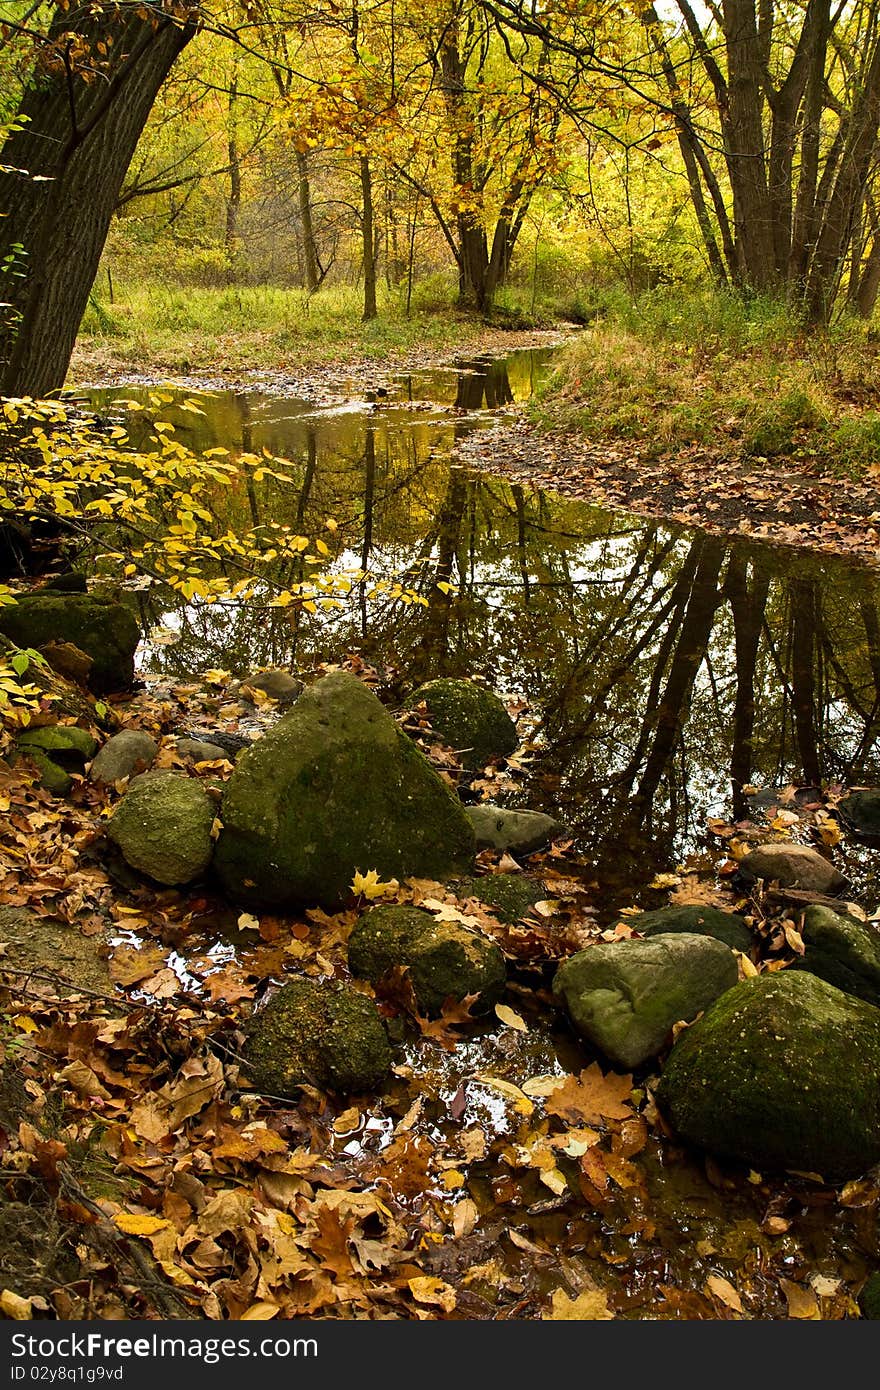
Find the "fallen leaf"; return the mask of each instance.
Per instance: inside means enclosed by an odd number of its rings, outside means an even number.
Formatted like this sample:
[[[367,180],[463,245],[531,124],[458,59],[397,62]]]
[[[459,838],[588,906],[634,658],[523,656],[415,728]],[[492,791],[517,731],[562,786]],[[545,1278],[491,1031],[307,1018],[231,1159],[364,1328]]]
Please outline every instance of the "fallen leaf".
[[[507,1026],[518,1031],[528,1032],[528,1026],[522,1018],[511,1008],[503,1004],[496,1004],[494,1011],[497,1018]]]
[[[575,1298],[571,1298],[563,1290],[556,1290],[552,1297],[550,1311],[542,1316],[547,1320],[610,1320],[615,1317],[608,1305],[606,1295],[599,1289],[587,1289]]]

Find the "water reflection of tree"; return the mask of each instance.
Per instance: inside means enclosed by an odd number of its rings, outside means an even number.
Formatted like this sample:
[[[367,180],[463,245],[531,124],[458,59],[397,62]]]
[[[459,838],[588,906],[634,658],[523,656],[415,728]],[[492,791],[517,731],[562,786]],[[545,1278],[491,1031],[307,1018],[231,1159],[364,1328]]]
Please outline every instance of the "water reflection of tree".
[[[401,670],[411,683],[442,673],[482,673],[495,685],[523,694],[540,716],[542,746],[530,798],[569,817],[606,876],[612,863],[653,873],[659,860],[677,855],[690,827],[709,809],[742,815],[748,783],[869,779],[880,775],[880,622],[875,584],[862,572],[756,547],[736,546],[584,507],[447,466],[443,459],[456,427],[432,421],[416,425],[378,415],[341,423],[302,422],[298,449],[291,450],[290,485],[266,479],[232,491],[224,505],[263,526],[278,520],[315,535],[332,515],[338,563],[360,565],[375,577],[403,573],[430,602],[428,609],[368,596],[369,584],[356,585],[349,606],[313,616],[293,610],[200,608],[190,614],[179,645],[157,655],[157,664],[184,670],[291,663],[304,670],[352,651]],[[287,584],[305,575],[303,560],[288,561],[282,577]],[[161,617],[161,605],[150,599],[151,615]]]

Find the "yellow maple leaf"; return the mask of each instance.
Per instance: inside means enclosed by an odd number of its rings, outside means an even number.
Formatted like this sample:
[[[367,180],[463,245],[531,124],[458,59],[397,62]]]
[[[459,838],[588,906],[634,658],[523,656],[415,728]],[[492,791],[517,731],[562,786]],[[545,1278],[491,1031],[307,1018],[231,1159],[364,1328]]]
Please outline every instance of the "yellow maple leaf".
[[[611,1320],[615,1316],[609,1308],[605,1294],[600,1289],[587,1289],[574,1298],[569,1297],[563,1290],[558,1290],[553,1294],[550,1311],[544,1314],[544,1319],[557,1320]]]
[[[351,884],[352,892],[369,900],[393,894],[398,891],[400,885],[397,879],[391,879],[387,881],[380,880],[378,873],[375,869],[371,869],[364,875],[360,871],[356,871]]]
[[[409,1280],[408,1285],[414,1299],[417,1303],[439,1305],[446,1313],[452,1311],[456,1304],[456,1294],[454,1289],[439,1278],[427,1276],[420,1276]]]

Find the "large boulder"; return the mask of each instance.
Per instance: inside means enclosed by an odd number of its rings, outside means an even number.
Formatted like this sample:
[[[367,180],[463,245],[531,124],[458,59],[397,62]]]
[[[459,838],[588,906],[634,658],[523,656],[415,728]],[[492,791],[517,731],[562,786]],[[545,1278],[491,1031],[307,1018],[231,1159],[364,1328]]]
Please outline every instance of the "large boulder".
[[[564,824],[541,812],[508,810],[492,804],[482,804],[466,808],[466,813],[474,828],[478,849],[490,848],[523,855],[527,855],[549,844],[553,839],[562,837],[568,833]]]
[[[407,968],[417,1004],[424,1014],[439,1014],[446,999],[459,1001],[470,995],[477,995],[476,1008],[483,1011],[492,1007],[503,994],[506,975],[503,955],[496,944],[459,923],[438,921],[429,913],[417,908],[387,906],[371,909],[357,923],[349,939],[348,962],[352,974],[377,985],[396,967]]]
[[[215,805],[198,781],[172,771],[162,769],[135,777],[106,826],[106,832],[132,868],[163,884],[178,885],[189,883],[204,873],[210,863],[213,846],[211,831],[215,815]]]
[[[256,906],[274,907],[305,903],[339,906],[348,896],[355,873],[376,870],[382,878],[416,876],[444,880],[472,866],[474,852],[473,831],[458,800],[364,684],[345,672],[335,672],[314,683],[265,736],[240,755],[224,794],[215,865],[222,884],[233,897]]]
[[[880,1010],[844,993],[811,974],[786,970],[745,980],[723,995],[673,1046],[657,1090],[658,1101],[681,1137],[717,1154],[742,1160],[756,1168],[783,1168],[820,1174],[830,1180],[857,1176],[880,1159]]]
[[[880,935],[876,928],[834,911],[825,906],[816,904],[806,910],[801,934],[806,948],[803,956],[797,963],[798,967],[819,977],[841,990],[880,1007]]]
[[[758,880],[777,881],[783,889],[789,887],[824,894],[840,893],[845,884],[844,876],[818,851],[808,846],[784,842],[762,844],[748,852],[740,862],[740,869]]]
[[[93,782],[111,784],[129,777],[136,771],[150,766],[158,754],[158,744],[147,732],[135,729],[124,729],[110,738],[101,749],[89,767],[89,777]]]
[[[375,1003],[349,985],[300,978],[288,981],[248,1023],[243,1054],[245,1075],[255,1089],[266,1094],[295,1099],[299,1086],[310,1085],[338,1092],[363,1091],[379,1084],[390,1069],[392,1054],[385,1028]]]
[[[628,1070],[659,1054],[675,1022],[689,1021],[737,983],[737,961],[730,949],[713,937],[683,934],[661,935],[646,941],[631,940],[592,946],[568,959],[557,970],[553,985],[554,993],[565,1005],[576,1029],[618,1067]]]
[[[73,786],[72,772],[83,772],[86,761],[94,754],[96,742],[88,732],[77,726],[60,724],[26,729],[16,738],[15,753],[31,758],[40,775],[40,784],[54,796],[66,796]]]
[[[16,597],[16,603],[0,607],[0,632],[22,647],[37,648],[54,641],[71,642],[93,660],[88,683],[96,693],[128,689],[132,684],[134,672],[134,654],[140,638],[138,621],[130,610],[113,599],[96,595],[44,590]]]
[[[516,727],[499,698],[491,691],[468,680],[448,678],[438,678],[419,687],[411,698],[411,705],[425,704],[432,728],[448,744],[462,753],[467,766],[478,768],[495,756],[503,756],[513,752],[519,743]]]
[[[670,933],[686,933],[714,937],[736,951],[748,953],[754,945],[753,936],[741,916],[707,906],[688,905],[680,907],[670,907],[642,913],[626,919],[632,929],[647,938]]]

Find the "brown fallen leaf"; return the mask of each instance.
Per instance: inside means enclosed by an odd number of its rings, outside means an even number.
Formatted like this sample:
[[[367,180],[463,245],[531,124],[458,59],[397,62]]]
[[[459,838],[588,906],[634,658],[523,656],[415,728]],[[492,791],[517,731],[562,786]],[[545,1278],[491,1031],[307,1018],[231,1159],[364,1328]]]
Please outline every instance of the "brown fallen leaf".
[[[712,1274],[708,1277],[705,1287],[708,1292],[729,1308],[741,1315],[744,1311],[740,1295],[734,1286],[726,1279],[721,1276]]]
[[[632,1077],[611,1073],[604,1075],[596,1062],[576,1076],[569,1076],[548,1096],[545,1106],[547,1113],[578,1125],[597,1123],[602,1119],[630,1119],[633,1114],[631,1098]]]

